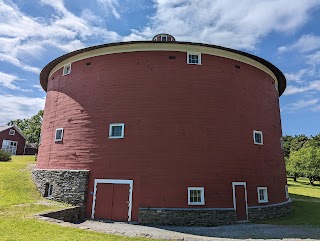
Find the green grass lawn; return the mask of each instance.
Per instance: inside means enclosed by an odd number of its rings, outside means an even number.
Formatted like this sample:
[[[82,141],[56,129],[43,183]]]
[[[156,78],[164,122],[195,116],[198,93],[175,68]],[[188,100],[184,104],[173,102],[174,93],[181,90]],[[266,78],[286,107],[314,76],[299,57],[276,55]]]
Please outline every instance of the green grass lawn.
[[[0,241],[10,241],[21,240],[36,241],[51,240],[49,241],[64,240],[70,241],[77,240],[105,240],[103,241],[114,240],[118,241],[127,240],[137,241],[150,240],[146,238],[132,238],[121,236],[111,235],[73,228],[63,227],[57,224],[46,222],[32,217],[33,214],[58,209],[66,205],[51,202],[41,197],[37,191],[31,179],[31,172],[29,168],[30,164],[34,163],[34,156],[14,156],[12,161],[8,162],[0,162]],[[52,205],[45,204],[49,202]]]
[[[315,181],[315,186],[310,185],[308,180],[303,178],[298,178],[296,183],[290,178],[288,178],[288,186],[290,197],[293,201],[293,209],[294,207],[293,213],[285,217],[280,218],[261,221],[258,223],[263,223],[285,225],[311,225],[320,226],[320,183]]]

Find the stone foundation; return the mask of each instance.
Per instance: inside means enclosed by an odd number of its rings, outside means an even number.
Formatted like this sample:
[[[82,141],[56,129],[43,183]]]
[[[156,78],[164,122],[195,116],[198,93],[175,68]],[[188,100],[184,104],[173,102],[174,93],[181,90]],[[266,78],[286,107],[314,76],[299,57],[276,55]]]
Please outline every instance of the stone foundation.
[[[290,198],[288,201],[283,203],[277,204],[273,204],[265,206],[261,206],[249,207],[248,210],[249,220],[262,220],[266,219],[282,217],[287,215],[291,213],[293,210],[292,204],[292,200]]]
[[[138,215],[138,222],[142,224],[163,225],[188,226],[213,226],[225,224],[231,224],[236,222],[236,214],[233,208],[219,209],[210,208],[196,209],[191,209],[185,208],[178,209],[152,208],[140,208]]]
[[[46,191],[46,185],[48,184],[52,185],[52,196],[47,198],[53,200],[63,202],[82,207],[84,207],[86,199],[89,174],[89,170],[61,170],[39,169],[34,169],[32,172],[32,178],[41,195],[45,196]]]
[[[199,208],[195,209],[187,208],[140,208],[138,215],[138,222],[142,224],[151,225],[164,225],[187,226],[214,226],[219,225],[232,224],[237,222],[236,217],[236,211],[232,208],[205,208],[201,209]],[[265,206],[254,206],[248,208],[248,215],[249,221],[267,219],[281,217],[285,216],[291,213],[293,209],[292,206],[292,202],[293,201],[289,200],[283,203],[277,204],[273,204]]]

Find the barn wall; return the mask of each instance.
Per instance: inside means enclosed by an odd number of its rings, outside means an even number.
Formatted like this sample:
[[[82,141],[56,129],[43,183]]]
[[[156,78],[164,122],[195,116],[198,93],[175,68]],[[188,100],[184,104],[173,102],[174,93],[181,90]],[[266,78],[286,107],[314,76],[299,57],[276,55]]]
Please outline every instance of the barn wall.
[[[138,208],[190,208],[187,202],[187,187],[205,187],[205,208],[233,208],[232,181],[247,182],[248,206],[264,206],[257,201],[257,186],[268,186],[269,205],[286,201],[285,192],[286,179],[283,152],[280,147],[281,127],[278,94],[274,86],[274,79],[264,72],[250,65],[229,59],[202,54],[202,65],[190,65],[186,63],[186,53],[170,51],[160,52],[138,52],[111,54],[87,59],[72,63],[72,73],[63,77],[61,68],[49,78],[42,131],[42,140],[38,157],[37,168],[52,169],[90,169],[88,188],[87,217],[91,214],[92,195],[94,179],[127,179],[134,180],[133,203],[133,220],[138,220]],[[110,123],[125,123],[125,139],[108,139],[108,132]],[[263,132],[264,145],[253,145],[253,130],[259,130]],[[58,143],[54,143],[54,130],[64,127],[64,140]],[[168,58],[176,55],[175,59]]]

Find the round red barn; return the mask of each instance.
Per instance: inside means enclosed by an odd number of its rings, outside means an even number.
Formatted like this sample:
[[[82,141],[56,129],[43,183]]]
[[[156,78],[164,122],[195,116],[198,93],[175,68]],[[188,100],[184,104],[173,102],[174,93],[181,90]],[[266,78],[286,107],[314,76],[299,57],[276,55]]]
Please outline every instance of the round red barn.
[[[281,147],[281,124],[279,106],[279,97],[285,90],[286,80],[281,71],[266,60],[244,52],[208,44],[175,41],[173,36],[166,34],[158,34],[150,41],[121,42],[95,46],[68,53],[54,60],[44,67],[40,75],[41,85],[47,93],[37,165],[33,173],[33,177],[41,193],[49,198],[81,206],[87,218],[121,221],[137,221],[144,224],[209,225],[232,223],[238,220],[254,220],[286,215],[293,209],[288,195],[283,151]]]

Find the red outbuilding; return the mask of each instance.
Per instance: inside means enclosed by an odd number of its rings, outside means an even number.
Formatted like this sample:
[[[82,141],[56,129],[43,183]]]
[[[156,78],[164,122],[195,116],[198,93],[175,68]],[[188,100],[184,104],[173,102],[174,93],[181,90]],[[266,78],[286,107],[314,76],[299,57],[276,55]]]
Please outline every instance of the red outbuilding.
[[[279,97],[285,90],[286,80],[282,72],[268,61],[248,53],[213,45],[189,42],[179,42],[171,35],[159,34],[150,41],[121,42],[94,46],[69,53],[54,60],[44,67],[40,75],[40,83],[47,93],[37,165],[32,175],[41,193],[50,198],[84,207],[87,218],[121,221],[137,221],[144,224],[211,225],[231,223],[241,220],[253,220],[284,216],[293,210],[288,194],[284,158],[281,141],[282,133],[279,106]]]
[[[0,126],[0,137],[1,149],[5,150],[5,151],[10,153],[13,155],[23,155],[25,151],[26,139],[22,132],[17,126],[13,125],[11,126]]]

